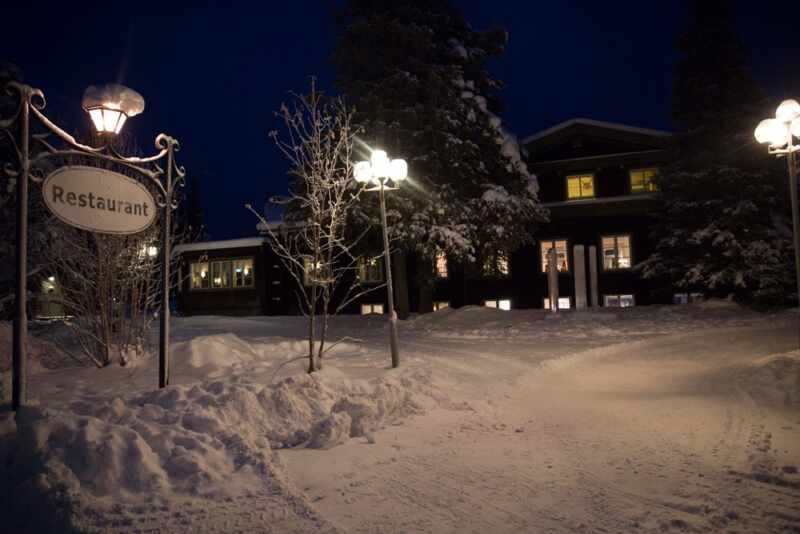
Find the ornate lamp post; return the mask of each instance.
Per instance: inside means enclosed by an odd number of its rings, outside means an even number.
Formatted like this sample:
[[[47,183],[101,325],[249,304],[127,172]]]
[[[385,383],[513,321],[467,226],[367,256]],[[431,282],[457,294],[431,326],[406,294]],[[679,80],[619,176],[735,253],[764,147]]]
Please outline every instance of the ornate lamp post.
[[[791,207],[792,212],[796,279],[796,288],[800,299],[800,209],[798,205],[798,162],[795,153],[800,149],[800,145],[796,144],[794,138],[800,138],[800,104],[795,100],[790,99],[781,103],[777,109],[775,118],[766,119],[760,122],[754,133],[756,139],[759,143],[768,144],[769,153],[774,154],[778,157],[786,156],[788,169]]]
[[[62,162],[76,156],[88,157],[98,162],[112,163],[132,171],[156,189],[156,199],[146,194],[161,209],[162,241],[160,248],[163,286],[160,319],[159,387],[168,385],[169,289],[169,276],[171,211],[177,207],[174,192],[185,183],[185,170],[174,163],[174,152],[180,149],[177,140],[163,134],[158,135],[155,140],[156,154],[148,157],[126,157],[121,155],[108,143],[100,147],[92,147],[78,142],[43,113],[46,103],[43,91],[21,83],[9,82],[4,89],[9,95],[16,95],[19,101],[15,112],[9,118],[0,118],[0,134],[5,136],[17,161],[5,163],[4,169],[7,174],[17,178],[16,241],[16,308],[13,331],[13,361],[12,406],[15,411],[26,403],[27,273],[28,186],[30,182],[46,183],[45,174],[50,172],[48,179],[54,175],[53,168],[71,169]],[[111,84],[97,87],[89,87],[84,94],[83,105],[99,133],[113,136],[120,132],[127,119],[143,111],[144,99],[135,91],[120,85]],[[125,234],[136,233],[143,228],[116,229],[84,228],[95,232]],[[33,117],[50,136],[31,135],[30,126]],[[112,182],[118,173],[107,172],[105,178]],[[74,176],[85,168],[72,167]],[[75,197],[67,197],[73,207]],[[156,248],[147,254],[159,253]]]
[[[385,151],[373,149],[370,161],[362,161],[357,163],[354,168],[354,177],[357,182],[373,185],[366,190],[379,192],[384,247],[388,305],[390,330],[390,341],[392,368],[399,367],[399,355],[397,325],[397,316],[395,312],[393,290],[390,251],[387,226],[385,199],[385,191],[398,189],[397,185],[407,178],[407,163],[401,159],[389,159]]]

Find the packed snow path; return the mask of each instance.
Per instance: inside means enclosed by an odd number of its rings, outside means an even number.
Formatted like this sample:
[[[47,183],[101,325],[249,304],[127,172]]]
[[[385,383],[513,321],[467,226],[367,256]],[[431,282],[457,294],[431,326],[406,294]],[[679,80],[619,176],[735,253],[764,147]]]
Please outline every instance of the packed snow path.
[[[469,409],[457,413],[443,409],[381,433],[375,446],[352,441],[337,449],[335,455],[313,450],[288,451],[289,476],[310,495],[320,513],[347,532],[635,532],[692,531],[769,532],[800,531],[800,412],[798,404],[785,411],[773,381],[753,382],[751,362],[759,357],[785,353],[797,346],[797,332],[789,326],[723,329],[618,344],[577,355],[542,371],[524,372],[524,353],[508,345],[476,340],[444,348],[430,341],[405,344],[434,359],[437,369],[471,369],[485,396],[468,402]],[[800,366],[794,365],[786,378],[800,391]]]
[[[800,359],[797,311],[762,316],[727,305],[596,311],[555,317],[539,311],[506,312],[477,308],[439,312],[401,323],[402,367],[389,371],[385,323],[381,317],[341,317],[334,322],[333,335],[361,338],[337,347],[316,380],[303,374],[304,361],[288,362],[304,350],[302,318],[178,318],[173,348],[174,387],[154,392],[155,362],[148,359],[131,368],[65,368],[49,355],[31,379],[31,392],[48,414],[38,421],[39,445],[49,468],[31,487],[51,491],[63,484],[78,490],[79,504],[70,508],[72,526],[99,532],[600,532],[800,532]],[[0,431],[0,457],[15,437],[7,421]],[[60,506],[62,493],[49,494],[47,505]],[[33,515],[48,515],[41,507]]]

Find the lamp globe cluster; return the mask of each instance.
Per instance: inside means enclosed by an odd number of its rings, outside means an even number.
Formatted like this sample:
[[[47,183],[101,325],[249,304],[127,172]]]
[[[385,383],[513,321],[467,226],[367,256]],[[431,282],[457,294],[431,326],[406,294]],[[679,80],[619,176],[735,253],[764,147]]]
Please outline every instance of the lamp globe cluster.
[[[357,182],[371,184],[376,187],[386,186],[388,181],[396,184],[406,179],[408,173],[406,160],[400,159],[389,159],[386,152],[382,150],[373,150],[369,161],[361,161],[357,163],[354,168],[354,178]]]
[[[792,144],[792,136],[800,138],[800,103],[793,99],[789,99],[782,102],[778,107],[774,118],[769,118],[761,121],[755,129],[755,137],[758,142],[764,144],[768,144],[772,148],[778,149]]]

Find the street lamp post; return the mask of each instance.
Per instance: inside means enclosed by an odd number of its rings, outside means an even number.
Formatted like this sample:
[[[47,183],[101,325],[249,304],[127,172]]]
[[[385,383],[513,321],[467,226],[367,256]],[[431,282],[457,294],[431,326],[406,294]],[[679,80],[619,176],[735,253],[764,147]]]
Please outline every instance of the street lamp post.
[[[158,135],[155,140],[156,154],[148,157],[123,157],[108,143],[109,137],[119,134],[127,119],[144,111],[144,99],[136,91],[117,84],[89,87],[84,94],[82,103],[98,133],[106,137],[106,144],[97,148],[82,144],[44,115],[46,101],[42,90],[16,82],[10,82],[2,88],[7,94],[18,96],[18,106],[10,117],[0,118],[0,136],[5,136],[18,163],[6,162],[3,171],[17,179],[16,228],[16,306],[13,330],[12,385],[12,409],[17,412],[27,401],[27,301],[28,191],[30,182],[43,183],[47,172],[76,156],[88,157],[96,161],[114,164],[133,172],[153,186],[157,193],[156,205],[163,210],[162,225],[162,281],[163,285],[160,346],[159,387],[168,385],[169,281],[169,237],[170,211],[176,208],[175,191],[185,183],[185,170],[174,162],[174,154],[179,148],[178,141],[164,134]],[[53,136],[31,135],[31,119],[36,119],[42,129]],[[114,233],[134,233],[122,231]]]
[[[391,264],[385,202],[385,191],[397,189],[397,184],[407,178],[407,163],[401,159],[390,160],[385,152],[381,150],[373,150],[370,161],[362,161],[357,163],[354,169],[355,180],[359,182],[373,185],[366,190],[379,192],[380,206],[384,247],[388,307],[390,330],[390,343],[392,367],[396,369],[399,365],[399,355],[397,325],[397,317],[394,307],[394,301]]]
[[[795,137],[800,138],[800,105],[797,101],[790,99],[781,103],[777,109],[775,118],[771,118],[761,121],[755,130],[755,138],[759,143],[768,144],[769,153],[781,157],[785,155],[787,160],[793,227],[794,249],[796,276],[796,287],[800,303],[800,209],[798,205],[798,165],[796,153],[800,148],[794,141]]]

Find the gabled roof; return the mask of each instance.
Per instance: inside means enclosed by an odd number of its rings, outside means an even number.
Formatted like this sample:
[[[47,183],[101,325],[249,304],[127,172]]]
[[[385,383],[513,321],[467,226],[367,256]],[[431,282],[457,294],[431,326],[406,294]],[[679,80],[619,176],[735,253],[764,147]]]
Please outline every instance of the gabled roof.
[[[671,132],[659,130],[630,126],[622,124],[595,120],[584,118],[573,118],[531,135],[522,139],[520,144],[524,145],[537,140],[574,125],[585,125],[628,132],[657,137],[667,137],[672,136]]]

